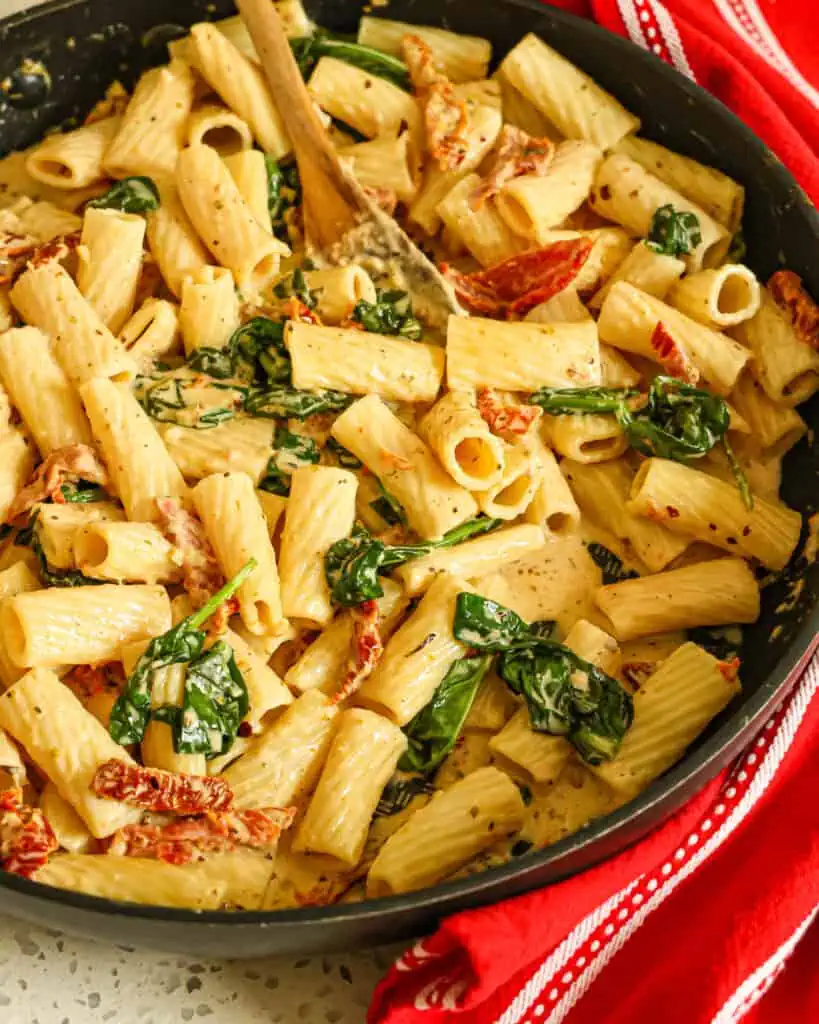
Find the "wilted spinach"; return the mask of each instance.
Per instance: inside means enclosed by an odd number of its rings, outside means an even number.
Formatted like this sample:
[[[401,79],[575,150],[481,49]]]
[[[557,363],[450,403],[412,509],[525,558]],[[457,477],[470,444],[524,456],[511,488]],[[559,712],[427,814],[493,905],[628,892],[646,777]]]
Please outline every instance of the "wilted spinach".
[[[384,486],[379,478],[377,483],[381,496],[370,503],[370,507],[390,526],[405,525],[407,521],[404,509],[400,503]]]
[[[89,503],[109,500],[109,496],[105,490],[97,484],[90,483],[83,480],[61,484],[61,493],[64,503]]]
[[[325,447],[333,456],[340,467],[354,471],[362,468],[363,464],[356,456],[342,445],[335,438],[331,437],[327,440]]]
[[[406,771],[416,771],[427,774],[436,769],[453,748],[459,736],[474,701],[477,691],[491,664],[491,654],[460,658],[452,664],[429,702],[403,729],[408,739],[408,748],[399,762],[399,768]]]
[[[274,289],[274,293],[280,300],[295,297],[309,310],[313,310],[317,304],[317,293],[310,290],[302,268],[296,268],[291,275],[278,283]]]
[[[302,466],[319,463],[320,453],[317,445],[311,438],[290,431],[283,427],[278,427],[275,432],[274,443],[275,450],[268,463],[265,474],[259,485],[260,489],[277,495],[286,496],[290,494],[290,477],[295,470]]]
[[[350,607],[384,595],[379,576],[404,563],[424,556],[434,550],[448,548],[495,528],[501,524],[501,520],[478,517],[452,529],[439,540],[409,545],[387,545],[372,536],[366,528],[356,524],[350,537],[342,539],[331,546],[325,557],[325,573],[333,602],[342,607]]]
[[[135,393],[145,412],[156,422],[172,423],[198,430],[210,429],[230,420],[241,410],[245,402],[246,389],[215,380],[206,385],[214,390],[224,391],[225,404],[201,410],[195,400],[189,402],[186,397],[190,391],[198,388],[195,379],[171,376],[154,379],[140,377]]]
[[[587,549],[593,561],[602,570],[604,586],[630,579],[636,578],[640,575],[634,570],[626,569],[621,559],[613,552],[602,544],[595,542],[587,543]]]
[[[316,414],[333,411],[342,411],[354,401],[354,396],[334,391],[321,391],[317,392],[303,391],[285,386],[264,388],[254,388],[250,390],[245,407],[249,415],[258,417],[279,419],[285,418],[305,419]]]
[[[14,541],[15,546],[29,547],[37,557],[39,564],[39,571],[42,582],[47,587],[76,587],[94,585],[98,585],[105,581],[92,579],[77,570],[67,569],[58,569],[51,566],[44,552],[38,532],[39,509],[32,514],[26,527],[19,531]]]
[[[286,215],[288,211],[300,204],[302,193],[296,162],[280,163],[267,153],[264,158],[267,178],[267,203],[274,233],[281,241],[290,242]]]
[[[207,633],[200,628],[214,612],[238,590],[258,564],[253,558],[198,611],[190,615],[164,634],[151,640],[129,677],[125,688],[112,709],[108,730],[117,744],[126,745],[142,741],[148,722],[153,717],[170,724],[173,730],[175,749],[179,752],[202,752],[211,757],[227,751],[234,740],[238,727],[248,710],[247,690],[230,648],[220,641],[203,654]],[[187,664],[183,704],[181,708],[165,707],[152,711],[151,695],[154,672],[174,664]],[[222,735],[220,742],[216,742],[216,734]]]
[[[87,202],[87,207],[103,209],[112,209],[131,214],[148,212],[158,209],[160,202],[159,190],[151,178],[144,176],[131,176],[118,181],[102,195]]]
[[[406,291],[379,291],[374,304],[361,299],[353,309],[352,319],[360,324],[369,332],[401,337],[411,340],[419,340],[423,332],[423,325],[413,314],[410,297]]]
[[[677,257],[687,255],[703,242],[699,219],[695,214],[687,211],[676,211],[671,204],[665,204],[657,209],[653,215],[646,244],[649,248],[658,253]]]
[[[549,623],[538,623],[528,626],[513,610],[474,594],[462,593],[457,597],[453,631],[458,640],[480,651],[500,652],[496,670],[510,688],[525,699],[533,730],[565,736],[589,764],[598,764],[614,757],[633,719],[633,703],[630,695],[617,681],[564,646],[548,638]]]
[[[553,415],[613,414],[622,428],[630,446],[642,454],[686,463],[704,456],[720,441],[724,446],[746,506],[752,508],[752,498],[746,477],[733,454],[726,436],[730,421],[730,413],[726,402],[721,397],[668,376],[658,375],[652,382],[639,408],[633,400],[640,397],[637,391],[595,387],[563,389],[544,388],[532,394],[529,401]]]
[[[381,796],[375,812],[375,817],[385,817],[394,815],[405,810],[417,795],[431,795],[435,790],[434,785],[425,777],[421,775],[412,775],[406,776],[396,775],[386,786]]]
[[[321,56],[329,56],[349,64],[378,77],[384,78],[401,88],[408,91],[410,87],[409,73],[405,64],[397,58],[374,48],[341,37],[335,36],[319,28],[312,35],[291,40],[291,47],[303,77],[308,79]]]

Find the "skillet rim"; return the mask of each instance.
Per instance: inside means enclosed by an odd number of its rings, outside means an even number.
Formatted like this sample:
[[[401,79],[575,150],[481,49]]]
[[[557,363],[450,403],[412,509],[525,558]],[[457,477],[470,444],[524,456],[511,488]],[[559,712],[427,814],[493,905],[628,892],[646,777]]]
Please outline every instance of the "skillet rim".
[[[579,873],[618,855],[677,811],[744,747],[746,742],[789,693],[819,647],[819,599],[804,616],[775,669],[693,754],[687,755],[634,800],[542,850],[465,878],[404,894],[365,900],[359,903],[281,910],[195,910],[138,904],[88,895],[0,872],[0,886],[30,898],[29,903],[61,904],[107,920],[155,921],[204,930],[204,926],[307,927],[324,923],[345,924],[401,917],[402,912],[453,913],[510,898]],[[613,56],[638,60],[675,83],[680,92],[687,95],[693,109],[708,108],[730,126],[742,142],[767,164],[770,179],[792,194],[819,247],[819,214],[781,160],[722,102],[654,54],[592,22],[534,0],[495,0],[500,6],[544,15],[608,46]],[[81,8],[85,0],[50,0],[0,20],[0,36],[69,8]],[[624,842],[618,836],[630,825],[636,833]],[[552,865],[548,879],[534,877]],[[578,854],[583,858],[580,864],[567,863]],[[494,893],[511,884],[514,890]],[[611,849],[601,851],[607,840]]]

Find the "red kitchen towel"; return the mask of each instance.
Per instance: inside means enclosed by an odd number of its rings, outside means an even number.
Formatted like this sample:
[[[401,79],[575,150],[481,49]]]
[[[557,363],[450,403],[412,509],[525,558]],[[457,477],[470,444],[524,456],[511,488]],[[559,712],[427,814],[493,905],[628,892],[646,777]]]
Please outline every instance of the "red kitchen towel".
[[[819,1019],[819,656],[743,755],[670,820],[637,845],[581,875],[491,907],[457,914],[401,957],[375,991],[368,1024],[643,1024],[734,1024],[786,1024]],[[812,199],[819,205],[819,63],[815,59],[815,2],[805,0],[554,0],[554,5],[588,17],[658,55],[721,99],[777,153]]]
[[[733,766],[724,771],[672,819],[640,843],[583,874],[535,892],[482,909],[460,913],[446,920],[434,935],[416,944],[399,960],[376,990],[368,1020],[380,1024],[578,1024],[728,1024],[742,1019],[770,988],[819,910],[819,742],[819,656],[815,658],[796,687]],[[793,963],[800,976],[782,986],[782,1009],[769,1014],[765,999],[759,1005],[759,1024],[788,1024],[819,1018],[791,1013],[784,1007],[819,1006],[819,972],[809,956]],[[767,1000],[780,1001],[777,985]]]

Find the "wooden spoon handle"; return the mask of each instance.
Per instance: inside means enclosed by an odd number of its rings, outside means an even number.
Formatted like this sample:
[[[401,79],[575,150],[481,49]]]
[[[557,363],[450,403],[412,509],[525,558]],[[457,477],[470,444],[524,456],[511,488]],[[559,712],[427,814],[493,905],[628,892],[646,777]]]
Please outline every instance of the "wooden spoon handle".
[[[334,244],[356,224],[360,205],[340,166],[337,155],[319,119],[296,62],[279,16],[271,0],[237,0],[237,7],[251,35],[276,104],[294,147],[303,190],[306,226],[312,242],[321,249],[328,248]]]

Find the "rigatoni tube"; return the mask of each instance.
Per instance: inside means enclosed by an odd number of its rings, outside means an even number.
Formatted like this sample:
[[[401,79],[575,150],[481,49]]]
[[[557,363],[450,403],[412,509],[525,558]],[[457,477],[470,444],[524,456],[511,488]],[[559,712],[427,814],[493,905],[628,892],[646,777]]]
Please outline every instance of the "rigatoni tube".
[[[376,394],[387,400],[410,402],[432,402],[441,388],[445,359],[444,351],[439,347],[352,329],[321,326],[290,320],[285,327],[285,343],[291,355],[293,386],[306,390],[335,390],[358,395]]]
[[[388,839],[373,863],[367,879],[367,891],[369,896],[381,896],[416,890],[433,884],[447,877],[482,850],[519,830],[523,824],[524,806],[518,787],[507,775],[493,767],[484,767],[470,774],[446,790],[438,792],[429,803],[414,813],[407,823]]]
[[[755,497],[752,509],[748,509],[736,486],[679,463],[661,459],[649,459],[642,465],[633,482],[627,509],[634,514],[646,516],[671,530],[723,548],[729,552],[760,561],[766,567],[777,570],[784,568],[796,547],[801,531],[802,517],[796,510]]]
[[[626,641],[653,634],[705,626],[715,626],[756,622],[761,608],[759,586],[746,560],[737,558],[724,558],[697,563],[686,567],[603,586],[595,595],[595,602],[612,625],[612,631],[618,640]]]
[[[370,823],[382,791],[394,772],[399,758],[407,746],[406,736],[398,727],[383,717],[365,709],[351,709],[342,713],[315,791],[296,835],[293,845],[294,852],[321,854],[331,857],[347,867],[354,867],[361,858]]]

